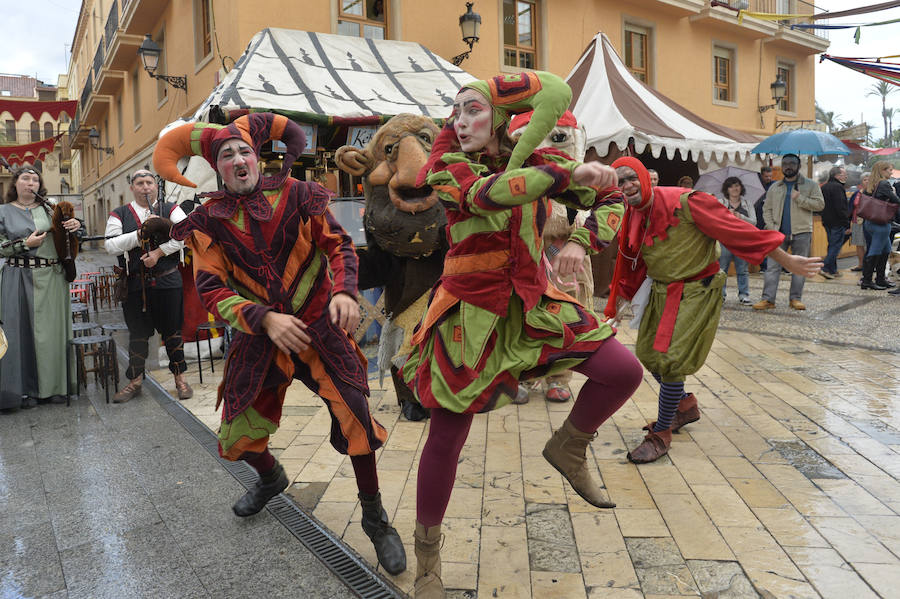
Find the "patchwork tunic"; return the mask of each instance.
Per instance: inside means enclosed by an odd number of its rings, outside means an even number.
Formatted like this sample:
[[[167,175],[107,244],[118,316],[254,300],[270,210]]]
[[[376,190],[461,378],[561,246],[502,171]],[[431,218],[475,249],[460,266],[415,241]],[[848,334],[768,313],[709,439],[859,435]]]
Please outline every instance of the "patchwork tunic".
[[[367,401],[368,389],[365,357],[347,333],[331,322],[328,306],[334,293],[344,292],[357,297],[357,260],[351,240],[327,209],[328,193],[321,186],[288,178],[282,187],[239,196],[219,191],[171,230],[174,239],[185,239],[193,252],[196,287],[207,309],[236,330],[218,394],[223,411],[219,437],[220,455],[231,460],[244,459],[267,449],[268,437],[278,429],[285,393],[293,378],[299,379],[326,402],[332,417],[331,443],[341,454],[366,455],[381,446],[388,433],[370,414]],[[261,327],[264,315],[271,310],[294,315],[307,325],[306,333],[312,338],[309,349],[290,356],[278,350]]]
[[[442,276],[431,295],[426,313],[413,338],[414,350],[404,367],[403,376],[412,386],[422,404],[428,408],[442,407],[458,413],[486,412],[509,402],[517,393],[518,380],[556,373],[574,367],[593,353],[615,331],[570,296],[557,290],[548,280],[541,262],[543,253],[542,233],[551,197],[572,208],[593,210],[584,227],[591,246],[599,251],[612,239],[625,209],[618,189],[600,190],[571,182],[572,173],[579,164],[556,150],[546,149],[531,155],[523,168],[502,172],[508,157],[492,158],[449,152],[440,158],[446,166],[426,178],[437,191],[447,211],[449,249]]]
[[[664,382],[679,382],[697,371],[704,364],[717,330],[722,303],[722,288],[727,277],[718,267],[719,249],[717,240],[724,243],[737,256],[756,265],[781,244],[783,235],[775,231],[761,230],[734,216],[713,196],[680,188],[655,187],[653,205],[647,214],[635,213],[635,217],[645,219],[639,229],[629,233],[644,241],[633,269],[628,270],[620,285],[624,297],[631,298],[647,275],[653,279],[649,300],[642,317],[635,349],[636,355],[649,371],[660,375]]]
[[[0,409],[20,407],[23,394],[35,398],[46,398],[67,393],[66,364],[66,349],[71,335],[71,305],[67,283],[60,264],[33,268],[11,266],[8,260],[0,269],[0,320],[9,343],[9,350],[0,362]],[[41,206],[26,211],[10,203],[0,206],[0,242],[25,238],[35,230],[48,231],[51,227],[50,218]],[[0,249],[0,255],[7,258],[38,258],[54,261],[59,260],[50,232],[41,245],[33,249],[27,248],[22,240]],[[69,377],[74,389],[74,366]]]

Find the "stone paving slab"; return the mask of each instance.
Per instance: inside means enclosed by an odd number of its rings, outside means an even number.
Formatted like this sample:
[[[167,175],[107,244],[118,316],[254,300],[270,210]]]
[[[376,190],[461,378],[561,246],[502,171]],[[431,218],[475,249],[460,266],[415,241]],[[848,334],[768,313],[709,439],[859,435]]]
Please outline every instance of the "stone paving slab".
[[[900,339],[888,324],[896,324],[900,298],[857,288],[855,274],[845,270],[841,279],[808,281],[804,297],[808,310],[800,312],[786,308],[787,276],[781,282],[782,305],[761,313],[737,304],[732,277],[719,333],[706,365],[686,383],[699,399],[703,418],[675,435],[670,456],[640,467],[626,461],[625,453],[642,439],[641,425],[655,418],[657,385],[648,374],[634,397],[599,430],[590,456],[618,508],[600,511],[582,501],[540,455],[544,442],[565,417],[571,405],[548,404],[535,392],[528,403],[477,416],[461,456],[457,480],[444,524],[444,579],[452,597],[568,598],[749,597],[893,597],[900,574],[900,405]],[[271,444],[291,477],[290,494],[374,565],[375,555],[359,524],[360,514],[350,460],[336,454],[328,443],[329,416],[321,401],[297,382],[289,388],[283,421]],[[372,380],[371,410],[391,434],[377,458],[386,508],[405,543],[412,566],[416,467],[428,424],[400,420],[390,379],[381,388]],[[214,431],[220,419],[214,408],[216,383],[207,366],[202,387],[192,364],[191,378],[197,393],[183,404]],[[412,590],[413,568],[391,580],[404,590]],[[636,333],[624,324],[618,338],[631,347]],[[751,274],[751,297],[761,294],[762,277]],[[585,379],[576,373],[572,386],[576,392]]]

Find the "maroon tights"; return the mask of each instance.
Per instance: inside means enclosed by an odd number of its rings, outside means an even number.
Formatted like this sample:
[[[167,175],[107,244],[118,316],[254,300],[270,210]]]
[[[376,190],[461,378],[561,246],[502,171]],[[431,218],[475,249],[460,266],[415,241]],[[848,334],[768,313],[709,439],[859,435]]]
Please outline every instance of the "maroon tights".
[[[374,452],[359,456],[350,456],[356,479],[358,488],[361,493],[372,496],[378,493],[379,486]],[[246,458],[247,463],[253,467],[262,477],[271,473],[277,461],[267,448],[263,453]]]
[[[632,395],[641,382],[643,371],[636,357],[614,338],[608,338],[589,358],[573,369],[589,377],[580,391],[568,418],[573,426],[583,432],[593,433]],[[455,478],[459,455],[468,435],[473,415],[456,413],[442,408],[431,409],[431,420],[429,432],[420,460],[417,482],[417,520],[427,528],[439,524],[442,520],[447,507]]]

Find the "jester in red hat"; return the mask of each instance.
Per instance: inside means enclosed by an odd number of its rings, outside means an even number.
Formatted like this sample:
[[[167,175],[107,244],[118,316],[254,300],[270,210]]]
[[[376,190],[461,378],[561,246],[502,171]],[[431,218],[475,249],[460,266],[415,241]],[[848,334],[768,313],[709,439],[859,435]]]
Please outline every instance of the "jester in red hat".
[[[615,507],[603,491],[586,453],[598,427],[629,398],[643,377],[639,362],[614,336],[615,331],[572,297],[556,288],[546,275],[542,232],[554,199],[575,210],[590,210],[585,237],[596,250],[606,245],[595,214],[623,202],[612,169],[597,162],[583,164],[552,148],[534,150],[561,117],[572,99],[568,84],[549,72],[529,72],[467,83],[455,97],[452,116],[435,141],[428,162],[418,175],[421,182],[436,190],[446,210],[448,247],[442,275],[430,295],[427,310],[413,337],[414,348],[402,371],[422,404],[431,410],[431,423],[419,464],[417,483],[415,545],[417,564],[415,590],[417,599],[444,598],[440,558],[441,524],[453,486],[459,457],[475,414],[499,408],[516,397],[519,381],[575,369],[587,377],[566,419],[545,444],[542,455],[588,503],[601,508]],[[505,133],[512,114],[535,111],[526,131],[512,147]]]
[[[229,460],[244,460],[259,472],[259,482],[233,505],[234,514],[244,517],[259,512],[270,499],[290,484],[284,470],[268,450],[269,437],[278,429],[285,392],[295,377],[326,402],[332,419],[331,443],[338,452],[350,455],[361,500],[363,529],[373,542],[379,563],[393,575],[406,569],[405,551],[398,534],[390,525],[381,501],[374,451],[382,445],[388,433],[369,413],[366,361],[350,334],[361,319],[357,302],[357,260],[351,240],[328,210],[329,192],[322,186],[289,178],[290,168],[306,143],[301,128],[283,116],[257,112],[239,118],[227,126],[187,123],[164,134],[154,151],[154,165],[161,176],[176,183],[195,186],[178,172],[177,161],[183,156],[202,155],[222,177],[225,189],[204,195],[209,199],[171,229],[172,238],[184,240],[193,250],[196,288],[208,310],[236,330],[218,393],[218,404],[224,405],[218,438],[220,455]],[[260,177],[257,161],[262,144],[279,139],[287,146],[281,171],[272,177]]]
[[[680,187],[652,187],[648,171],[638,159],[624,156],[613,163],[627,206],[619,237],[619,247],[609,299],[605,311],[607,317],[614,320],[622,302],[631,300],[649,277],[649,296],[640,321],[635,353],[660,384],[658,418],[647,426],[645,439],[627,455],[635,463],[652,462],[668,452],[672,433],[701,417],[694,394],[684,392],[685,377],[696,372],[704,363],[716,333],[723,299],[722,289],[727,276],[719,268],[719,242],[725,244],[740,258],[757,265],[767,256],[795,274],[811,277],[818,273],[822,265],[821,259],[790,255],[779,248],[784,236],[776,231],[761,230],[736,217],[712,195]]]

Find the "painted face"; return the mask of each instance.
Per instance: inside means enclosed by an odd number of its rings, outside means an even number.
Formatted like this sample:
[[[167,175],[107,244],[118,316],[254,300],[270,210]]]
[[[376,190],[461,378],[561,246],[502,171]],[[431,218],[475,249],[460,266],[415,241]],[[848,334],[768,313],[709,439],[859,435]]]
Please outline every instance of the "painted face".
[[[625,166],[621,166],[616,169],[616,173],[618,178],[618,186],[622,191],[628,204],[634,206],[639,206],[642,200],[641,187],[641,183],[636,172],[632,169]]]
[[[659,177],[658,173],[654,170],[650,170],[649,173],[651,184],[653,186],[657,186],[659,181]]]
[[[786,158],[782,160],[782,170],[784,177],[788,179],[792,179],[798,175],[800,165],[799,161],[792,157],[790,158]]]
[[[16,185],[17,197],[21,200],[30,200],[34,198],[34,193],[38,191],[40,187],[40,178],[38,174],[31,172],[23,172],[16,180],[15,187]]]
[[[259,180],[258,158],[253,148],[241,139],[236,138],[226,141],[220,149],[215,166],[222,177],[225,186],[229,191],[239,194],[245,194],[254,190]]]
[[[455,117],[454,128],[462,150],[466,152],[484,151],[496,155],[499,144],[492,126],[493,120],[493,112],[492,107],[482,94],[473,89],[466,88],[457,95],[453,107]]]
[[[133,176],[130,188],[137,202],[150,204],[155,200],[158,190],[158,186],[155,179],[151,174],[144,172],[138,172]]]

